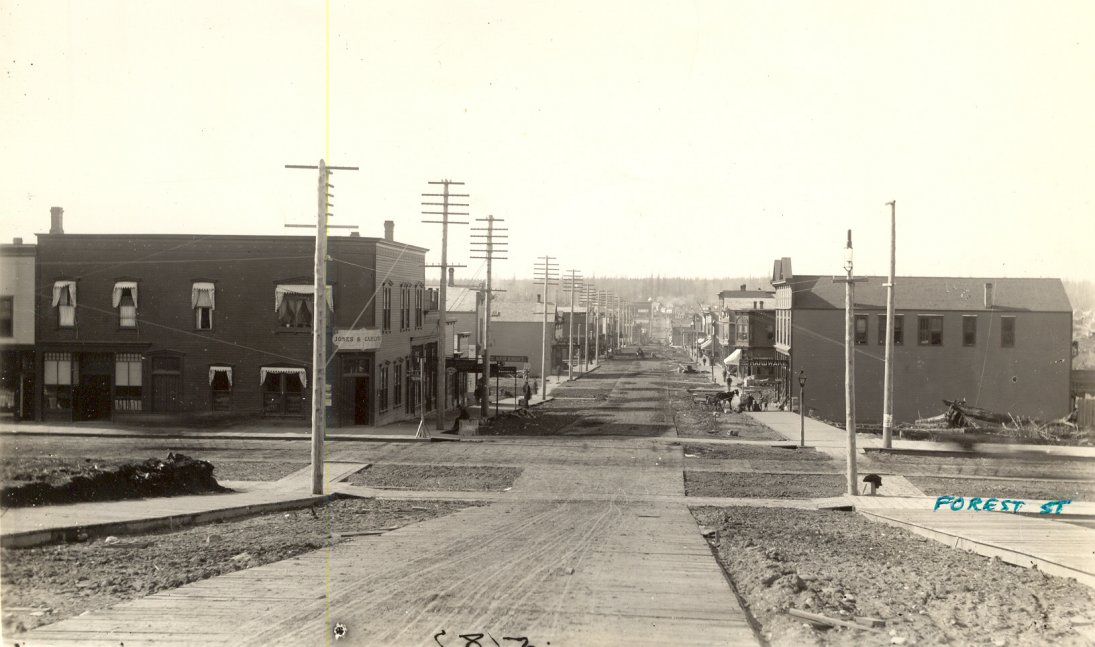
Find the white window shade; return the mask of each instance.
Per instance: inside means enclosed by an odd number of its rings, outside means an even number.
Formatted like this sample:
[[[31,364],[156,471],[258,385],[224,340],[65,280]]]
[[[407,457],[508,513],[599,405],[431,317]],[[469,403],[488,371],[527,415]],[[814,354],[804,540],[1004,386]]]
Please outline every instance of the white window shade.
[[[314,286],[310,284],[290,284],[286,285],[277,285],[275,292],[275,312],[279,311],[284,297],[287,294],[314,295]],[[326,293],[326,300],[329,308],[333,309],[333,294],[331,286],[327,286]]]
[[[197,282],[192,284],[192,308],[207,307],[211,309],[215,309],[215,284],[207,282]]]
[[[209,384],[212,385],[216,374],[219,373],[224,373],[231,387],[233,383],[232,373],[232,367],[226,366],[209,366]],[[260,384],[265,381],[266,373],[262,373]],[[268,369],[263,369],[261,370],[265,371]]]
[[[133,301],[133,306],[137,307],[137,291],[138,285],[136,282],[126,281],[119,281],[114,284],[112,299],[112,308],[118,308],[125,290],[130,290]]]
[[[52,306],[56,307],[59,305],[76,305],[76,283],[73,281],[55,281],[53,288]]]
[[[264,384],[268,375],[275,374],[297,374],[302,384],[303,388],[307,388],[307,373],[306,369],[302,368],[274,367],[260,367],[260,385]]]

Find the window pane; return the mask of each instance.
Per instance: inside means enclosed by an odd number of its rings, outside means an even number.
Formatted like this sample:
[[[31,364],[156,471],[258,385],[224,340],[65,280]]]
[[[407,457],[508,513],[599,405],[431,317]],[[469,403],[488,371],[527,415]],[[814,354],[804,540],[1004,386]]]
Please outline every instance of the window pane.
[[[975,346],[976,342],[977,320],[976,316],[963,316],[963,346]]]
[[[859,345],[866,344],[868,339],[868,315],[855,315],[854,327],[855,335],[854,343]]]
[[[59,324],[63,327],[73,327],[75,319],[75,306],[67,305],[59,305]]]
[[[136,307],[132,305],[123,305],[125,304],[119,306],[119,312],[120,318],[119,325],[122,327],[136,327]]]
[[[1005,317],[1001,319],[1001,347],[1013,347],[1015,342],[1015,317]]]
[[[903,345],[903,327],[904,315],[894,315],[894,341],[895,345]]]

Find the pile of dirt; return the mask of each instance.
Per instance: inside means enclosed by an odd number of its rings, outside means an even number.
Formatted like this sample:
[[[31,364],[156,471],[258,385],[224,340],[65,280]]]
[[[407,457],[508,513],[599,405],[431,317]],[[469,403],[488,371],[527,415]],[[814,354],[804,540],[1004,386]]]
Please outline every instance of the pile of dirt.
[[[336,500],[327,505],[189,528],[180,531],[119,537],[87,542],[0,551],[0,592],[5,636],[132,599],[171,589],[196,581],[274,562],[353,539],[351,533],[395,528],[441,516],[478,504],[461,502],[415,501],[387,501],[355,498]]]
[[[213,476],[214,466],[206,461],[196,460],[182,454],[169,453],[166,460],[151,458],[140,463],[128,463],[117,465],[100,465],[89,460],[78,467],[42,468],[13,474],[0,492],[0,506],[7,508],[180,495],[225,492],[230,490],[219,485]]]
[[[1095,608],[1095,592],[1071,579],[1050,576],[950,547],[851,513],[737,507],[719,508],[694,508],[696,519],[709,530],[709,541],[771,646],[830,645],[834,646],[952,644],[1023,644],[1088,645],[1072,627],[1090,622],[1091,610]],[[876,633],[850,629],[819,629],[784,612],[790,607],[848,621],[860,615],[885,620],[886,627]]]

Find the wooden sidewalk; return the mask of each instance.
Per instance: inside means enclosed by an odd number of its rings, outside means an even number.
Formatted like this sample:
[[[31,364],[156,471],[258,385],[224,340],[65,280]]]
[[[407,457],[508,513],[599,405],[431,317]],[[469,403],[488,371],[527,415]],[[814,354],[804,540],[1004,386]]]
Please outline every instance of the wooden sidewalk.
[[[857,509],[869,518],[903,528],[957,548],[968,550],[990,557],[995,556],[1007,562],[1026,567],[1036,567],[1043,572],[1064,577],[1071,577],[1088,586],[1095,587],[1095,530],[1063,522],[1057,516],[1032,517],[1019,514],[999,513],[936,511],[922,509]]]

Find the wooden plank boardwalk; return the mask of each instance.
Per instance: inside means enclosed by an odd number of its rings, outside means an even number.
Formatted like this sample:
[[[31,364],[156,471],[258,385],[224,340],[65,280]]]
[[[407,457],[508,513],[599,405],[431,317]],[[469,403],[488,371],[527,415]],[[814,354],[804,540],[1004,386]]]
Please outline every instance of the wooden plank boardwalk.
[[[1065,577],[1072,577],[1089,586],[1095,587],[1095,530],[1063,522],[1052,517],[1033,517],[1019,514],[960,511],[933,511],[929,509],[856,509],[862,514],[872,519],[900,527],[958,548],[969,550],[987,556],[996,556],[1007,562],[1027,567],[1035,566],[1044,572]]]
[[[499,643],[504,636],[527,636],[532,644],[579,645],[750,645],[758,642],[686,507],[676,504],[513,502],[466,510],[375,537],[363,537],[291,559],[203,581],[40,628],[25,636],[32,645],[157,644],[328,645],[335,622],[348,627],[344,645],[426,645],[442,630],[451,642],[460,634],[489,632]]]

